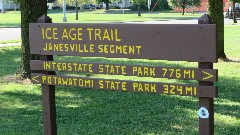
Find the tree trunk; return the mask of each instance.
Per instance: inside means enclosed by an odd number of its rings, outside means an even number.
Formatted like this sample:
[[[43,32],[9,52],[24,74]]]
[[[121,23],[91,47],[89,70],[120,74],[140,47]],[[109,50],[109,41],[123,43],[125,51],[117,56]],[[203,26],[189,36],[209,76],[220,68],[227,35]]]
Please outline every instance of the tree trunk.
[[[185,13],[186,4],[186,0],[183,1],[182,10],[182,15],[186,14]]]
[[[226,56],[224,50],[224,16],[222,12],[223,10],[223,2],[220,0],[210,0],[208,1],[209,7],[209,13],[213,20],[213,23],[215,23],[217,28],[217,52],[218,58],[226,58]]]
[[[233,14],[233,23],[237,23],[236,18],[236,13],[235,2],[232,2],[232,6]]]
[[[142,4],[138,3],[138,17],[141,17],[141,5]]]
[[[78,20],[78,3],[77,0],[75,4],[77,5],[75,5],[76,7],[76,20]]]
[[[108,12],[109,8],[109,0],[107,0],[106,3],[106,9]]]
[[[38,21],[36,20],[44,14],[47,14],[47,1],[45,0],[21,0],[20,7],[21,5],[21,35],[22,41],[21,52],[22,50],[21,59],[20,68],[18,72],[18,77],[22,79],[26,78],[30,78],[31,71],[30,70],[30,59],[32,58],[30,54],[29,39],[29,23],[33,23]]]

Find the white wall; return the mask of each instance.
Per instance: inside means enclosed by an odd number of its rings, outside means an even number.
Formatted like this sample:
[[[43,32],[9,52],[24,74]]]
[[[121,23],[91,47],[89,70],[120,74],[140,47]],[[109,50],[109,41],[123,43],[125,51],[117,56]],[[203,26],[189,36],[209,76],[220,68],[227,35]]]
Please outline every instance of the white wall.
[[[6,10],[13,9],[14,10],[15,8],[15,4],[10,2],[11,3],[5,3],[4,6],[5,11]],[[3,5],[1,1],[0,4],[0,9],[2,9]],[[18,10],[20,7],[18,3],[17,8]]]

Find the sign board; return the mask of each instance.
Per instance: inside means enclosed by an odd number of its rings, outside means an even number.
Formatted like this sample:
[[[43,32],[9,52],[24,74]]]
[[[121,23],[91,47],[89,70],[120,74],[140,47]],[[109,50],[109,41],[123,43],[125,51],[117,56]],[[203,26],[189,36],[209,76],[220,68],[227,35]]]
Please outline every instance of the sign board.
[[[157,94],[162,94],[188,96],[192,96],[199,97],[199,109],[198,113],[199,119],[199,134],[213,134],[214,113],[213,102],[213,98],[217,97],[218,92],[213,83],[218,80],[218,73],[216,69],[213,69],[213,63],[217,62],[216,35],[216,25],[208,24],[211,20],[208,15],[204,15],[199,19],[201,24],[194,25],[164,24],[95,24],[51,23],[51,18],[44,16],[38,20],[45,23],[34,23],[30,24],[29,34],[30,38],[30,53],[40,55],[40,60],[31,60],[31,70],[40,71],[40,73],[32,73],[31,79],[33,83],[42,84],[43,94],[43,104],[44,134],[49,134],[53,135],[57,134],[56,125],[55,85],[69,86],[87,88],[91,88],[101,90],[107,90],[141,92]],[[95,62],[53,61],[53,55],[68,56],[93,57],[123,58],[136,59],[162,60],[179,61],[198,62],[198,68],[170,67],[134,64],[119,64]],[[197,80],[200,85],[192,84],[188,84],[126,80],[85,77],[60,75],[56,75],[55,71],[96,74],[134,76],[160,78],[191,80]]]
[[[122,80],[106,79],[98,78],[80,77],[62,76],[50,75],[36,74],[32,74],[32,82],[38,84],[55,85],[72,86],[77,87],[90,88],[108,90],[127,91],[138,92],[142,92],[158,94],[180,95],[185,96],[209,97],[213,98],[217,96],[217,92],[216,87],[212,86],[199,86],[189,85],[177,84],[163,83],[149,82]]]
[[[119,58],[147,59],[158,60],[188,61],[201,62],[217,62],[216,45],[216,29],[215,25],[205,25],[197,24],[199,25],[190,24],[186,25],[170,24],[96,24],[75,24],[71,23],[67,24],[63,23],[57,24],[51,24],[35,23],[30,25],[30,36],[31,54],[50,55],[75,56],[100,57]]]
[[[215,33],[216,29],[215,25],[166,25],[153,24],[149,25],[137,24],[62,24],[40,23],[30,24],[30,46],[31,54],[50,55],[99,57],[120,58],[150,59],[159,60],[191,61],[200,62],[216,62],[216,35]],[[53,61],[37,61],[31,60],[31,70],[54,71],[79,72],[86,73],[132,76],[162,78],[191,80],[208,81],[213,82],[217,81],[217,70],[211,69],[185,68],[152,66],[130,65],[102,63],[61,62]],[[187,87],[186,89],[191,88],[195,90],[194,94],[187,94],[184,91],[185,86],[180,88],[177,84],[170,84],[165,87],[171,86],[172,91],[179,88],[181,89],[177,92],[169,92],[174,95],[197,96],[201,93],[200,96],[211,97],[216,97],[216,88],[213,86],[211,87],[212,91],[207,87],[199,89],[199,87]],[[36,83],[51,85],[65,85],[58,80],[57,83],[47,82],[41,77],[36,80],[36,75],[33,75],[33,82]],[[133,91],[137,92],[136,87],[134,87],[134,83],[130,81],[125,81],[128,87],[128,91]],[[162,94],[165,88],[163,88],[165,85],[160,84],[153,93]],[[110,87],[101,87],[96,84],[90,88],[103,89],[107,89]],[[213,94],[202,94],[204,90],[208,90]],[[148,89],[141,88],[144,92]],[[99,79],[93,79],[96,83]],[[118,87],[114,87],[114,91],[118,89]],[[75,86],[73,84],[65,86]],[[58,78],[56,75],[54,78]],[[146,82],[141,83],[146,84]]]
[[[31,68],[31,70],[35,70],[56,71],[65,71],[70,72],[87,73],[102,74],[119,75],[130,76],[149,77],[160,78],[179,79],[192,80],[209,81],[213,82],[217,81],[217,70],[211,69],[186,68],[167,67],[151,66],[131,65],[100,63],[90,63],[76,62],[44,61],[34,60],[30,62]]]

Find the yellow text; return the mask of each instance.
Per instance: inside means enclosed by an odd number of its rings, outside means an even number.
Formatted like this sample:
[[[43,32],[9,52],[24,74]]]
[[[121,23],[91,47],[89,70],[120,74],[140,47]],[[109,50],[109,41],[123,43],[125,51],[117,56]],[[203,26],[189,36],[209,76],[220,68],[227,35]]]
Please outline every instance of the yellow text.
[[[93,72],[92,68],[93,64],[84,64],[74,63],[58,62],[43,62],[43,66],[44,70],[51,70],[66,71],[82,72],[92,73]]]
[[[89,79],[77,78],[64,77],[54,76],[45,76],[43,75],[41,79],[42,79],[42,83],[46,84],[57,85],[73,86],[77,86],[86,87],[93,88],[94,86],[94,80]]]
[[[103,53],[107,54],[111,53],[112,54],[118,54],[116,53],[121,54],[140,54],[142,46],[138,46],[126,45],[114,45],[110,44],[112,45],[104,44],[100,44],[98,45],[99,53]]]
[[[65,40],[74,40],[72,41],[77,40],[79,40],[77,41],[83,40],[82,35],[83,35],[82,32],[82,28],[69,28],[71,29],[64,28],[62,34],[62,39]]]
[[[149,67],[133,67],[132,70],[133,75],[142,76],[156,76],[155,72],[155,68]]]
[[[120,90],[120,89],[125,91],[126,90],[126,86],[127,82],[114,81],[104,80],[99,80],[99,88],[102,89],[107,89],[116,90]]]
[[[163,77],[176,78],[192,79],[194,79],[195,75],[195,74],[194,70],[183,69],[167,68],[162,68],[163,73],[162,75]]]
[[[42,28],[42,39],[50,39],[48,40],[52,39],[57,40],[58,39],[57,36],[57,28]]]
[[[97,66],[99,67],[99,73],[115,74],[117,74],[126,75],[125,68],[126,70],[126,66],[122,66],[112,65],[101,65]]]
[[[135,82],[133,84],[133,90],[137,92],[137,91],[140,92],[156,92],[156,84],[145,83]]]
[[[194,86],[182,86],[170,84],[165,84],[167,85],[163,85],[163,92],[164,94],[179,95],[189,95],[196,96],[197,92],[197,88]]]
[[[89,53],[94,53],[94,44],[86,45],[88,44],[63,44],[59,43],[61,44],[46,43],[43,49],[45,51],[53,51],[68,52],[82,52],[86,53],[91,52]]]
[[[108,29],[92,28],[87,28],[88,34],[88,38],[89,40],[102,41],[117,41],[117,42],[121,41],[121,37],[120,39],[119,36],[118,29]]]

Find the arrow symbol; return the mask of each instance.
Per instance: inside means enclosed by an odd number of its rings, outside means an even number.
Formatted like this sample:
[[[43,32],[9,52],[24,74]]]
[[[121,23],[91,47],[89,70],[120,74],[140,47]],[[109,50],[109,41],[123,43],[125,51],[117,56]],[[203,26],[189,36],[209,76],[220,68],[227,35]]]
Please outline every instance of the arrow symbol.
[[[39,75],[37,76],[32,77],[32,81],[33,80],[37,82],[39,82],[39,81],[35,79],[39,77]]]
[[[202,72],[208,76],[202,79],[205,80],[213,77],[213,75],[207,72],[203,71]]]

